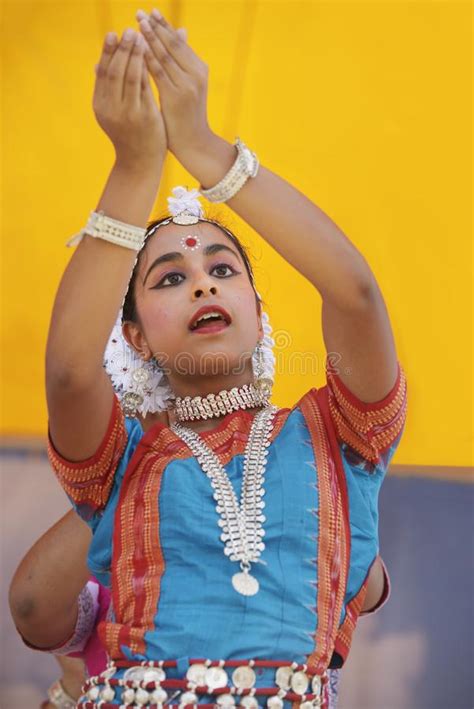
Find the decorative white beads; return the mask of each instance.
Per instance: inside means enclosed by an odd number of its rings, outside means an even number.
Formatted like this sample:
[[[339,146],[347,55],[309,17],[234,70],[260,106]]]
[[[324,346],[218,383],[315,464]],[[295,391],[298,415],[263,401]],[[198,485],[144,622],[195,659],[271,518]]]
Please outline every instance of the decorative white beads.
[[[148,704],[150,699],[150,695],[148,691],[144,689],[140,688],[139,688],[135,690],[135,703],[142,706]]]
[[[133,704],[135,699],[135,690],[131,688],[126,688],[122,693],[122,702],[127,705],[128,704]]]
[[[291,667],[287,666],[277,668],[276,675],[275,679],[277,686],[288,691],[290,688],[290,681],[293,671]]]
[[[225,176],[214,186],[206,190],[200,186],[200,192],[209,202],[224,202],[229,200],[237,193],[250,177],[256,177],[259,166],[259,161],[255,153],[253,152],[237,137],[234,144],[237,149],[237,155],[233,164]]]
[[[107,684],[101,691],[100,694],[101,701],[102,700],[106,702],[110,702],[114,699],[115,695],[115,691],[111,686]]]
[[[106,216],[103,211],[97,212],[92,211],[90,214],[86,227],[68,241],[66,246],[74,246],[78,244],[86,234],[93,237],[103,239],[115,244],[137,251],[141,249],[145,240],[146,228],[139,227],[121,222]]]
[[[254,686],[256,682],[256,676],[255,671],[251,668],[247,666],[243,666],[236,668],[232,674],[232,679],[233,683],[237,688],[242,689],[248,689]]]
[[[149,670],[142,666],[136,666],[129,668],[125,671],[123,679],[126,681],[131,681],[140,682],[144,679],[145,673]]]
[[[88,699],[92,701],[96,701],[99,697],[100,692],[99,687],[95,686],[93,686],[88,689],[87,694]]]
[[[288,693],[293,692],[300,697],[300,709],[320,709],[323,700],[322,693],[324,676],[309,674],[307,665],[295,663],[275,668],[274,673],[274,680],[279,688],[277,694],[262,697],[262,704],[258,703],[256,693],[257,675],[254,668],[256,661],[251,660],[233,667],[224,660],[219,660],[218,664],[208,659],[190,665],[186,673],[186,679],[178,690],[170,694],[159,684],[167,679],[162,660],[155,666],[153,662],[146,662],[127,668],[122,678],[117,681],[118,689],[109,682],[118,669],[111,665],[98,676],[90,678],[85,697],[99,707],[103,704],[119,699],[121,709],[145,707],[155,705],[160,709],[166,709],[165,705],[173,701],[179,702],[179,709],[183,709],[189,705],[198,706],[199,698],[196,688],[201,686],[205,694],[214,694],[214,706],[230,709],[237,705],[245,709],[258,709],[265,706],[269,709],[282,709],[288,698]],[[226,691],[215,695],[215,690],[226,687]],[[272,686],[271,678],[266,686]]]
[[[317,675],[314,675],[311,681],[312,692],[315,694],[319,694],[321,692],[322,684],[321,677]]]
[[[219,688],[227,686],[228,682],[228,676],[225,670],[221,667],[211,667],[206,670],[205,675],[205,684],[211,689]]]
[[[306,690],[308,689],[309,683],[309,679],[306,673],[302,671],[298,671],[293,673],[290,680],[291,686],[294,692],[301,695],[305,694]]]
[[[316,709],[321,706],[322,701],[322,697],[315,697],[314,699],[302,702],[300,705],[300,709]]]
[[[150,696],[151,702],[157,704],[161,704],[165,702],[167,700],[168,696],[167,692],[162,688],[160,687],[161,688],[157,688],[151,692]]]
[[[201,686],[205,685],[206,683],[205,677],[207,669],[206,665],[201,663],[191,664],[186,673],[186,678],[195,683],[196,685]]]
[[[192,692],[186,692],[181,695],[180,700],[179,707],[182,709],[189,704],[193,704],[191,705],[197,704],[198,698],[196,694]]]
[[[161,668],[148,668],[144,671],[142,682],[145,684],[152,682],[160,683],[166,679],[166,675],[165,671]]]

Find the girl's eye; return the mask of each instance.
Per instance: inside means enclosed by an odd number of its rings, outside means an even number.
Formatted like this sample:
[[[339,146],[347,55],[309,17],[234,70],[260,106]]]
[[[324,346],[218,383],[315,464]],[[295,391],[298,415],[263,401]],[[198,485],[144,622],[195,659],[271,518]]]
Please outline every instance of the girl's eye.
[[[165,287],[177,285],[182,281],[178,279],[181,279],[185,277],[182,274],[177,272],[172,272],[174,273],[169,273],[160,280],[159,282],[154,288]],[[168,281],[168,283],[165,282]]]
[[[172,272],[165,275],[153,288],[155,289],[179,285],[185,277],[182,273],[176,272]],[[239,272],[229,265],[224,263],[215,265],[211,270],[212,273],[221,278],[226,278],[238,274]]]
[[[226,277],[235,274],[236,272],[232,267],[227,264],[217,264],[212,270],[212,272],[216,272],[216,274],[220,277]]]

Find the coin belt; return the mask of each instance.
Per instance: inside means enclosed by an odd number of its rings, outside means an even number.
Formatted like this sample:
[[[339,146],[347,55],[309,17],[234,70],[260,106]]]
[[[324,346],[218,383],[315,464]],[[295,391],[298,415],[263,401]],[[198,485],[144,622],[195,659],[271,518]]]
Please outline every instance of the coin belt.
[[[285,701],[298,702],[301,709],[311,709],[322,706],[324,690],[329,675],[312,675],[305,664],[264,660],[217,660],[191,660],[184,679],[167,678],[165,668],[178,666],[176,661],[146,661],[136,665],[128,661],[111,661],[103,672],[87,681],[82,689],[82,701],[78,706],[90,709],[99,706],[103,709],[118,707],[112,703],[117,691],[121,692],[120,707],[154,707],[158,709],[176,707],[180,709],[198,704],[198,695],[212,695],[216,697],[215,704],[200,704],[199,708],[240,706],[246,709],[254,709],[265,706],[269,709],[281,709]],[[275,687],[255,687],[257,676],[254,668],[275,668]],[[126,668],[123,677],[119,678],[113,676],[122,668]],[[228,670],[232,670],[230,685]]]

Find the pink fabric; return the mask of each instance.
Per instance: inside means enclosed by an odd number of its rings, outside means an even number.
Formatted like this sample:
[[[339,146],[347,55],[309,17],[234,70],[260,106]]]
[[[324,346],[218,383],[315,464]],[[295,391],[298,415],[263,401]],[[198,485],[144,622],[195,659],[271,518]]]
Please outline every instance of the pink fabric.
[[[97,631],[97,626],[105,618],[109,608],[111,595],[110,590],[99,584],[97,580],[91,576],[89,583],[91,582],[97,585],[99,590],[98,601],[98,611],[95,619],[95,623],[88,640],[82,651],[74,652],[67,655],[70,657],[79,657],[84,661],[89,675],[94,675],[98,674],[105,669],[107,661],[107,655],[100,641]]]

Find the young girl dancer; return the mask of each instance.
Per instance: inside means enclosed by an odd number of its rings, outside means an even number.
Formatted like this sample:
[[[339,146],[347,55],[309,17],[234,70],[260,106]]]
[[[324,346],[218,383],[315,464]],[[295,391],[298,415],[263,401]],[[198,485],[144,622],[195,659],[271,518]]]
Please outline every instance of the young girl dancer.
[[[51,462],[65,490],[94,533],[88,565],[100,582],[112,588],[111,612],[98,629],[111,662],[106,670],[86,685],[80,703],[86,707],[219,705],[328,707],[329,698],[328,667],[341,667],[348,655],[353,631],[368,592],[383,595],[383,570],[378,553],[378,491],[402,432],[406,410],[406,379],[398,358],[384,301],[368,263],[328,216],[293,187],[263,166],[240,139],[232,146],[213,132],[207,123],[207,67],[178,32],[155,10],[149,17],[139,12],[141,35],[127,30],[120,40],[108,35],[97,69],[94,103],[95,117],[114,145],[116,158],[104,192],[85,229],[71,242],[79,244],[61,280],[53,311],[47,347],[46,374]],[[323,299],[322,326],[327,352],[337,354],[337,370],[327,358],[327,386],[309,391],[290,409],[278,409],[271,402],[272,355],[270,330],[246,254],[235,235],[215,220],[206,218],[195,190],[176,188],[168,201],[170,214],[144,228],[155,198],[168,148],[199,183],[199,192],[211,202],[225,202],[313,284]],[[155,104],[146,69],[157,84],[162,110]],[[73,629],[65,622],[63,638]]]
[[[72,509],[42,535],[27,553],[19,565],[11,582],[9,596],[11,613],[20,636],[27,646],[33,649],[54,654],[62,672],[62,676],[52,683],[48,690],[48,700],[41,705],[41,709],[71,709],[76,703],[81,694],[81,689],[88,677],[99,674],[106,669],[107,657],[98,635],[98,625],[106,618],[110,602],[110,591],[91,576],[84,584],[89,574],[86,564],[86,549],[90,543],[90,531]],[[58,645],[50,646],[51,637],[58,636],[54,625],[67,614],[76,618],[72,635]],[[339,669],[329,669],[329,709],[335,709],[337,705]],[[374,607],[362,611],[360,615],[374,614],[383,606],[389,594],[388,587],[382,598],[377,601]],[[370,600],[368,592],[364,604],[364,609]]]

